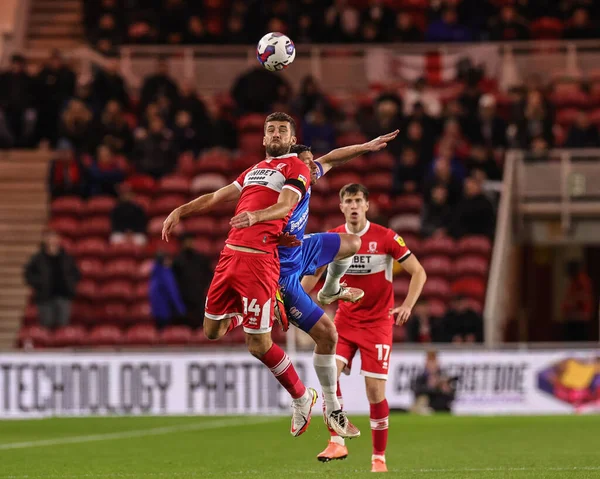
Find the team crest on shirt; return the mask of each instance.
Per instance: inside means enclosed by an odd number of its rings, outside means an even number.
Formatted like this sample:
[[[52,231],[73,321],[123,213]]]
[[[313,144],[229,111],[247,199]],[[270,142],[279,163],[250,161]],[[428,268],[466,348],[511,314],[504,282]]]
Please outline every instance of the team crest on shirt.
[[[369,246],[368,253],[372,254],[377,252],[377,242],[369,242]]]
[[[286,163],[280,163],[274,168],[278,171],[281,171],[286,165]]]
[[[400,246],[405,247],[406,245],[402,237],[398,235],[396,235],[395,234],[394,239]]]

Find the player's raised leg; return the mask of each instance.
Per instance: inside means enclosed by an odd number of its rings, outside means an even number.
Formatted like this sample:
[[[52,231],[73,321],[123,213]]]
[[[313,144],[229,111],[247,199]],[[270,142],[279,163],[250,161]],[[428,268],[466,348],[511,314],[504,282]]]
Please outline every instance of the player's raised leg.
[[[340,248],[333,262],[330,263],[327,268],[327,275],[324,286],[318,293],[317,298],[320,303],[326,305],[338,300],[347,301],[354,303],[360,300],[364,296],[364,292],[360,289],[347,287],[345,284],[341,284],[340,280],[346,273],[352,262],[352,258],[360,248],[361,242],[359,235],[349,234],[339,234],[341,241]]]

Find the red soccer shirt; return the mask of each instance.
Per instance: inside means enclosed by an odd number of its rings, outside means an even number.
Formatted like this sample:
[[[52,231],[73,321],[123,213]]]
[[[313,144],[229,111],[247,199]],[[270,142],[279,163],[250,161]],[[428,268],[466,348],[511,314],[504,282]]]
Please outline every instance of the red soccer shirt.
[[[234,183],[241,191],[241,196],[236,206],[235,215],[247,211],[251,212],[269,207],[275,204],[282,190],[288,188],[297,193],[301,200],[310,182],[310,173],[308,168],[294,153],[264,160],[243,172]],[[272,251],[276,249],[279,235],[289,219],[291,212],[283,219],[257,223],[247,228],[232,228],[225,243],[266,251]]]
[[[357,234],[361,237],[362,244],[343,280],[348,286],[362,289],[365,293],[364,297],[359,303],[339,302],[335,321],[344,321],[350,323],[363,323],[381,320],[391,322],[390,309],[394,307],[393,280],[393,261],[403,261],[411,255],[402,238],[388,228],[368,222],[365,229]],[[338,233],[351,233],[344,224],[330,231]]]

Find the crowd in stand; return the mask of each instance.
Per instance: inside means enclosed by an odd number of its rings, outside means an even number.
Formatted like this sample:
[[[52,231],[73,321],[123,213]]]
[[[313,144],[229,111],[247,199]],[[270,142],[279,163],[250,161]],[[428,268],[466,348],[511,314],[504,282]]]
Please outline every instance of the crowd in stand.
[[[460,42],[477,41],[507,41],[543,38],[588,39],[597,37],[598,3],[592,0],[325,0],[105,0],[85,0],[85,21],[89,39],[99,50],[108,54],[121,44],[254,44],[265,32],[278,31],[288,34],[298,43]]]

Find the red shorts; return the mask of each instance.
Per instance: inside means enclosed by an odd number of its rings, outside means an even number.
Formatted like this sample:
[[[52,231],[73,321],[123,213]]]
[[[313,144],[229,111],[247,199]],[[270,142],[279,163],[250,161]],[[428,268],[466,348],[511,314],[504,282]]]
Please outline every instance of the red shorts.
[[[239,315],[243,317],[242,324],[245,332],[257,334],[271,332],[273,318],[274,300],[278,283],[279,273],[279,260],[277,252],[263,254],[238,251],[225,247],[221,253],[215,272],[206,297],[205,316],[213,320],[224,320]]]
[[[349,371],[352,366],[352,361],[356,351],[360,350],[361,362],[361,376],[387,380],[389,364],[393,340],[393,321],[389,318],[363,324],[348,321],[336,315],[334,320],[338,334],[338,340],[336,352],[336,357],[346,364]]]

